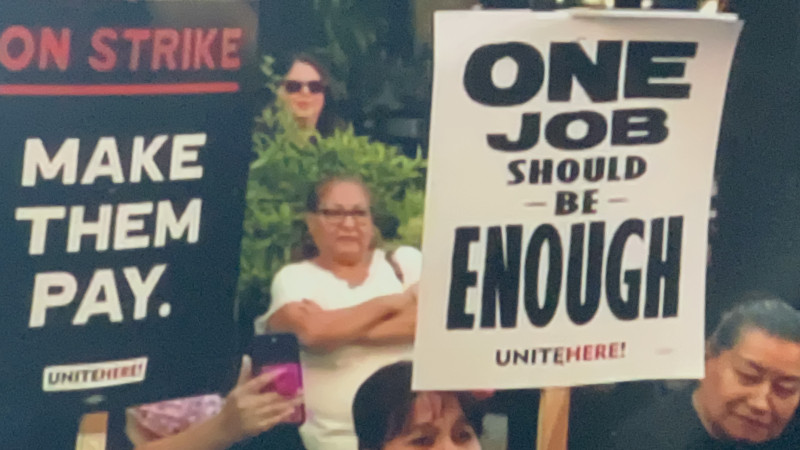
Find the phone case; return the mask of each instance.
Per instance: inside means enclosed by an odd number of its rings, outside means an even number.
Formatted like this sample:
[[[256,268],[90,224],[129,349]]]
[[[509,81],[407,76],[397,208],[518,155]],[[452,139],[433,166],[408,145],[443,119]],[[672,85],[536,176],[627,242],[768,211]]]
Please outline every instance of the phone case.
[[[299,357],[299,347],[296,337],[291,334],[272,334],[255,337],[251,350],[254,376],[270,372],[281,372],[264,390],[273,391],[287,398],[294,397],[302,388],[302,372]],[[305,420],[305,412],[303,404],[297,406],[293,414],[285,422],[301,425]]]

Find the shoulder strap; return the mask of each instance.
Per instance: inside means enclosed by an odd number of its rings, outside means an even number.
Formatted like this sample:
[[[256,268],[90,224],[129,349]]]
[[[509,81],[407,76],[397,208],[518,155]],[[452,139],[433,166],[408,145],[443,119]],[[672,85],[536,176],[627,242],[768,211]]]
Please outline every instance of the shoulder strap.
[[[394,271],[396,276],[401,283],[404,284],[404,278],[402,270],[399,264],[398,265],[393,256],[394,256],[394,251],[386,252],[386,261],[390,264]]]

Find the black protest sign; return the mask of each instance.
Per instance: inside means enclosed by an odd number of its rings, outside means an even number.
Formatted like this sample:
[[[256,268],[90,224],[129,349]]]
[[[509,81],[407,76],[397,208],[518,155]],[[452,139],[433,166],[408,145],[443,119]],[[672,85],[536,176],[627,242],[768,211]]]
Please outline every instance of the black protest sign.
[[[14,399],[30,405],[71,405],[92,394],[102,394],[106,405],[122,405],[176,397],[218,389],[234,358],[234,304],[254,97],[251,72],[255,59],[255,5],[237,2],[11,2],[0,17],[0,180],[3,193],[0,203],[0,322],[5,336],[0,341],[0,384],[13,387]]]

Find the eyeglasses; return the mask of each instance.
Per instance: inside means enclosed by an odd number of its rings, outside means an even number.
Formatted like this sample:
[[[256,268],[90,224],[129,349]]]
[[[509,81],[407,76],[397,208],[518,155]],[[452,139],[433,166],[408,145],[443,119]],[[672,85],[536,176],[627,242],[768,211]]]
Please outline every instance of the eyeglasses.
[[[310,81],[306,82],[294,80],[286,80],[283,82],[283,86],[287,93],[296,93],[301,91],[304,85],[308,88],[309,92],[314,94],[321,93],[325,90],[325,85],[322,81],[318,80]]]
[[[328,209],[320,208],[315,213],[320,215],[332,223],[337,224],[342,223],[346,217],[352,217],[356,222],[361,223],[367,222],[371,215],[369,210],[355,209],[350,211],[339,209]]]

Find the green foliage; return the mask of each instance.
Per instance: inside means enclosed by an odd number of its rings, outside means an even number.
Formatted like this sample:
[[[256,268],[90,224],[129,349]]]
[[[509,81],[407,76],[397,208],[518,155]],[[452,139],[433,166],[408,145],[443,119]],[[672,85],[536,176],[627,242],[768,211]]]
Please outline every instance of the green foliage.
[[[313,8],[323,26],[325,43],[311,52],[329,63],[332,77],[330,89],[334,99],[341,100],[348,96],[348,82],[352,80],[354,73],[365,66],[372,66],[370,57],[375,51],[379,38],[388,28],[388,20],[380,15],[380,3],[369,0],[313,0]]]
[[[315,184],[322,179],[337,175],[353,175],[362,179],[372,191],[373,213],[388,245],[407,244],[416,246],[420,245],[425,181],[425,160],[420,156],[408,158],[393,147],[354,134],[352,128],[337,131],[330,137],[322,137],[315,133],[300,130],[286,108],[279,102],[264,109],[257,121],[258,125],[253,137],[253,149],[257,157],[251,165],[247,191],[241,259],[240,296],[246,303],[265,296],[274,273],[291,260],[293,254],[299,247],[306,230],[304,219],[306,197]],[[267,85],[275,90],[279,79],[271,70],[271,58],[266,58],[262,69],[267,77]]]

